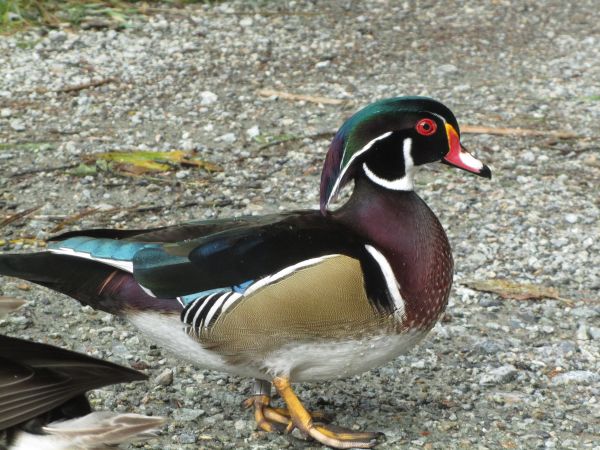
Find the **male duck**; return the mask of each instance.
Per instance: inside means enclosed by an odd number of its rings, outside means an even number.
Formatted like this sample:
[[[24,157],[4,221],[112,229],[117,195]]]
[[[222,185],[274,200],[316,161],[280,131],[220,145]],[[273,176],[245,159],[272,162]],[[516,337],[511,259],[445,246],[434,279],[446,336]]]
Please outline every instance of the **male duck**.
[[[414,346],[433,326],[447,305],[453,274],[453,262],[447,236],[435,215],[413,191],[414,167],[438,161],[490,178],[491,170],[461,147],[459,127],[453,113],[440,102],[424,97],[400,97],[379,101],[362,109],[345,122],[332,141],[323,168],[320,191],[320,211],[307,210],[265,216],[213,220],[142,231],[101,229],[66,233],[53,239],[47,251],[36,254],[0,254],[0,274],[22,278],[64,293],[95,308],[123,316],[171,351],[201,367],[256,378],[256,391],[246,404],[253,405],[259,428],[268,431],[295,427],[323,444],[337,448],[374,447],[378,433],[355,432],[324,424],[321,415],[309,413],[291,389],[291,382],[317,381],[357,374],[387,362]],[[337,210],[330,208],[340,189],[352,180],[355,185],[350,199]],[[271,382],[285,402],[288,409],[270,407]]]
[[[117,444],[136,441],[154,436],[154,431],[165,422],[164,418],[128,413],[115,413],[104,411],[93,412],[85,395],[86,391],[112,384],[142,380],[147,378],[144,374],[129,368],[49,345],[6,336],[0,335],[0,448],[15,450],[45,449],[50,450],[77,450],[106,449]],[[24,303],[17,300],[0,297],[0,319]]]

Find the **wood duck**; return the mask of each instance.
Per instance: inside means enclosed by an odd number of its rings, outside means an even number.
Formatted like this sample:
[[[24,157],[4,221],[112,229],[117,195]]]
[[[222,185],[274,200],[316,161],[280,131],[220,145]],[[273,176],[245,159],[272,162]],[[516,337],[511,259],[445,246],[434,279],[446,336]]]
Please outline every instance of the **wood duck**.
[[[16,338],[0,335],[0,448],[15,450],[45,449],[52,450],[75,450],[104,449],[117,444],[136,441],[153,437],[153,431],[165,422],[164,418],[128,413],[115,413],[103,411],[93,412],[85,395],[86,391],[113,384],[148,379],[145,375],[138,371],[57,347]],[[15,299],[0,297],[0,319],[24,303]],[[7,448],[1,444],[4,439]]]
[[[22,278],[66,294],[89,306],[125,317],[165,348],[198,366],[256,379],[254,393],[245,403],[253,408],[258,427],[266,431],[297,429],[321,443],[336,448],[370,448],[377,444],[379,433],[352,431],[325,423],[323,415],[307,411],[292,389],[291,382],[312,382],[354,375],[388,362],[411,348],[426,335],[446,308],[452,282],[453,262],[446,234],[432,210],[413,192],[413,175],[417,166],[439,161],[490,179],[490,169],[466,151],[460,142],[459,126],[453,113],[441,103],[426,97],[399,97],[379,101],[363,108],[346,121],[335,135],[325,159],[320,186],[320,210],[305,210],[264,216],[210,220],[142,231],[97,229],[69,232],[51,240],[48,250],[38,254],[0,254],[0,274]],[[352,180],[355,184],[349,200],[336,210],[333,205],[339,191]],[[272,383],[288,408],[275,408],[270,405]]]

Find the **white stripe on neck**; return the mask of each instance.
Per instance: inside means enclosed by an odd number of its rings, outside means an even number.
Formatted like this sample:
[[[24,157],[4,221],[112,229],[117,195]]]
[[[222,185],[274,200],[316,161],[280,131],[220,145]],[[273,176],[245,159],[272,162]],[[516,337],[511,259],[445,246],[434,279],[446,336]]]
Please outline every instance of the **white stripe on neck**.
[[[375,138],[370,141],[359,150],[353,154],[348,162],[342,169],[335,182],[334,186],[331,191],[328,199],[326,205],[327,208],[337,193],[341,182],[347,170],[352,164],[354,160],[367,151],[377,142],[386,138],[392,134],[392,131],[389,131]],[[340,164],[343,164],[343,160],[346,150],[344,149],[341,162]]]
[[[403,177],[393,180],[388,180],[380,177],[368,168],[367,164],[364,162],[362,166],[366,176],[373,182],[387,189],[399,191],[409,191],[414,189],[413,178],[414,166],[414,162],[411,155],[412,143],[412,138],[406,138],[403,142],[403,151],[405,170],[405,174]]]

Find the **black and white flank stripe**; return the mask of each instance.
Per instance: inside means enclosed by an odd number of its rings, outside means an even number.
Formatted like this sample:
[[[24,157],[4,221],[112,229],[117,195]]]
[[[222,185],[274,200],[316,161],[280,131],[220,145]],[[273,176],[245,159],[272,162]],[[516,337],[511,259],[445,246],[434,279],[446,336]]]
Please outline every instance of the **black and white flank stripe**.
[[[187,304],[181,313],[181,321],[187,325],[187,330],[189,334],[199,335],[202,329],[208,329],[213,325],[220,315],[233,305],[233,304],[244,295],[233,291],[226,292],[218,292],[199,297]]]

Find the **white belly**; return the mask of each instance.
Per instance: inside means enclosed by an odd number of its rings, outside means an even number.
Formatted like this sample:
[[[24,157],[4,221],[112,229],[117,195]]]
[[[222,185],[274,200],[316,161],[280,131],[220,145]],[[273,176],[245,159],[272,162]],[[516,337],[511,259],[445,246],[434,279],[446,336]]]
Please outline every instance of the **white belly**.
[[[427,332],[411,332],[405,334],[389,336],[385,335],[371,337],[360,340],[352,340],[294,345],[289,345],[271,353],[263,362],[271,375],[287,375],[295,382],[319,381],[352,376],[382,365],[392,360],[411,349],[425,336]]]
[[[129,321],[157,344],[179,358],[187,361],[200,368],[224,372],[246,377],[265,378],[264,373],[250,367],[229,365],[226,360],[218,354],[203,347],[200,343],[185,332],[185,326],[177,315],[160,314],[143,312],[137,312],[127,316]]]
[[[349,340],[330,342],[290,344],[273,351],[257,360],[251,366],[231,364],[219,354],[203,347],[199,342],[185,333],[184,326],[176,315],[158,315],[154,313],[137,312],[128,316],[129,320],[145,334],[174,355],[204,369],[219,371],[246,377],[259,378],[269,380],[276,376],[287,376],[294,382],[320,381],[346,377],[362,373],[376,367],[380,366],[406,352],[416,345],[426,334],[426,332],[411,332],[391,336],[385,335],[366,337],[360,340]]]

